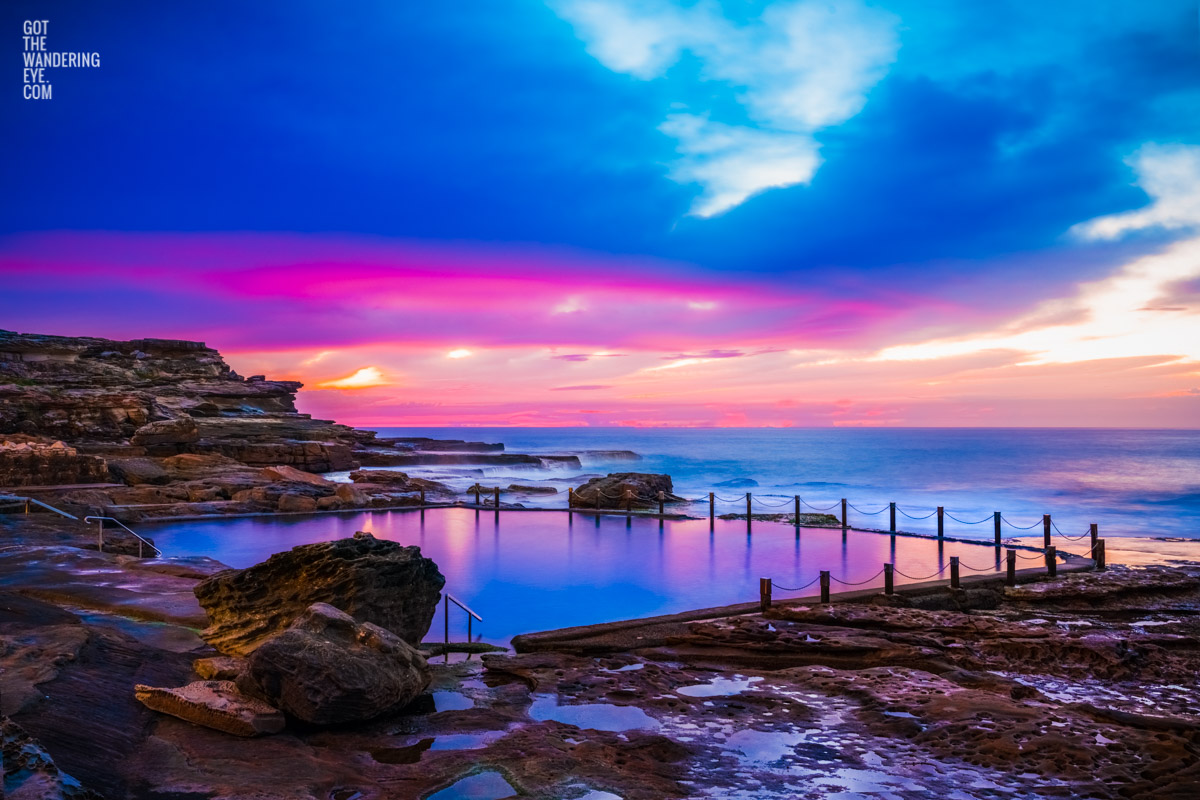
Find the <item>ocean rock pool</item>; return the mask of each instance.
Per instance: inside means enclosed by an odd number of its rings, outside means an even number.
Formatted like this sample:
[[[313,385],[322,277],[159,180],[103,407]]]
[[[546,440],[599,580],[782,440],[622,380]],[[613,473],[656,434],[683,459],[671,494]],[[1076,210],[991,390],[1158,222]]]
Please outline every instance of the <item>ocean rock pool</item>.
[[[948,565],[951,556],[960,556],[964,575],[1002,568],[1001,555],[991,546],[848,530],[792,527],[781,523],[755,522],[748,536],[745,520],[716,520],[711,530],[707,519],[670,520],[578,513],[509,510],[497,514],[465,508],[416,510],[183,521],[138,526],[138,531],[153,538],[166,556],[206,555],[241,569],[298,545],[348,537],[359,531],[420,548],[446,575],[446,590],[484,617],[473,628],[474,639],[505,645],[517,634],[757,601],[759,577],[771,577],[779,586],[798,587],[815,580],[822,569],[831,571],[834,592],[850,588],[836,581],[882,587],[882,564],[896,563],[896,585],[927,577]],[[466,636],[466,614],[451,606],[450,639],[461,642]],[[444,635],[441,606],[427,639],[438,640]],[[775,591],[776,599],[818,592],[817,583],[802,592]]]

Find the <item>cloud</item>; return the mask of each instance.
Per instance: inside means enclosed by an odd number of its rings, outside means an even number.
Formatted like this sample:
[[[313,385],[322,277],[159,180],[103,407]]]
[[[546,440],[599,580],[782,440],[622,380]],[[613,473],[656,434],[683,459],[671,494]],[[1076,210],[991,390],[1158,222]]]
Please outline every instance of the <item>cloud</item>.
[[[1131,232],[1151,228],[1171,230],[1200,227],[1200,146],[1150,144],[1143,145],[1127,162],[1135,171],[1137,178],[1136,182],[1154,201],[1145,208],[1104,216],[1073,226],[1071,231],[1082,238],[1092,240],[1110,240],[1119,238]]]
[[[1104,359],[1151,357],[1200,363],[1200,303],[1173,306],[1173,314],[1159,313],[1159,305],[1165,300],[1187,300],[1171,293],[1200,275],[1200,238],[1175,244],[1163,252],[1134,260],[1105,279],[1081,284],[1075,297],[1048,301],[999,330],[974,336],[936,340],[884,348],[873,359],[880,361],[909,361],[952,358],[999,351],[1012,351],[1021,365],[1063,364]]]
[[[734,358],[741,357],[745,355],[744,351],[729,349],[724,350],[718,349],[711,349],[706,351],[695,353],[678,353],[671,355],[663,356],[663,358],[670,359],[711,359]]]
[[[648,3],[631,0],[557,0],[551,4],[563,18],[572,23],[588,52],[610,70],[643,80],[666,79],[682,106],[697,87],[711,98],[713,82],[732,92],[738,109],[736,120],[714,120],[715,107],[670,114],[658,129],[678,141],[678,160],[670,166],[669,177],[681,183],[697,183],[702,188],[689,213],[702,217],[717,216],[765,190],[808,183],[821,163],[815,132],[846,121],[862,109],[868,91],[884,77],[898,50],[897,17],[856,0],[780,2],[766,6],[760,17],[740,25],[724,16],[718,3],[702,1],[685,7],[663,0]],[[687,52],[700,63],[699,75],[672,69]]]
[[[388,382],[381,370],[372,366],[359,369],[351,375],[340,379],[326,381],[318,384],[318,388],[347,389],[357,389],[388,385]]]
[[[578,385],[555,387],[551,388],[551,391],[582,391],[601,390],[611,388],[610,385],[593,384],[591,385]]]

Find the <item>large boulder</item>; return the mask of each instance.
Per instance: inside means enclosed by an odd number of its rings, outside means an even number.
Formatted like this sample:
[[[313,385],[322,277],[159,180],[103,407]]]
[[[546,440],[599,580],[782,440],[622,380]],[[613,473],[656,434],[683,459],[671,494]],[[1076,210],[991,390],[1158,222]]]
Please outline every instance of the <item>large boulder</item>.
[[[281,495],[277,502],[277,510],[283,513],[309,513],[317,510],[317,502],[313,498],[303,495],[289,492]]]
[[[157,485],[168,484],[171,480],[171,476],[157,460],[141,457],[130,458],[114,459],[108,461],[109,472],[117,479],[131,486],[146,485],[146,484]]]
[[[177,688],[159,688],[139,684],[135,688],[136,699],[149,708],[194,723],[238,736],[250,737],[281,732],[287,723],[282,713],[264,701],[243,695],[234,682],[226,680],[202,680]]]
[[[202,635],[211,645],[226,655],[246,655],[268,638],[282,631],[314,603],[329,603],[358,621],[374,623],[414,645],[418,645],[430,626],[445,580],[433,561],[422,556],[417,546],[405,546],[361,532],[350,538],[295,547],[247,569],[223,571],[198,584],[193,591],[209,617],[210,625]]]
[[[263,642],[248,657],[246,671],[239,680],[250,692],[257,693],[293,717],[312,724],[325,725],[363,721],[407,705],[426,690],[432,677],[424,657],[398,636],[370,622],[361,623],[329,604],[317,603],[309,607],[289,628]]]
[[[687,502],[672,493],[673,485],[670,475],[639,473],[614,473],[606,476],[591,479],[572,494],[569,505],[574,508],[596,509],[624,509],[626,505],[626,490],[631,493],[630,507],[636,509],[657,509],[659,492],[663,492],[665,503]]]
[[[188,444],[196,442],[200,437],[199,429],[194,419],[189,416],[183,416],[177,418],[152,422],[138,428],[130,440],[131,444],[135,446]]]

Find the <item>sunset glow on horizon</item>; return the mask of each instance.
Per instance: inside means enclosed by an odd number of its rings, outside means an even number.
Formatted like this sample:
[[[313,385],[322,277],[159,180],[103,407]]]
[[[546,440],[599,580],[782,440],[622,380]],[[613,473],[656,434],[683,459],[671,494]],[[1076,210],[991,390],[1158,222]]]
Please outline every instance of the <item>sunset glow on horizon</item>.
[[[439,8],[354,9],[317,39],[318,10],[304,5],[273,16],[273,41],[229,29],[221,10],[156,8],[154,41],[132,35],[128,13],[82,9],[55,25],[64,47],[76,38],[114,56],[75,87],[64,78],[52,102],[10,109],[9,151],[38,157],[11,160],[11,185],[23,187],[0,229],[0,273],[6,293],[0,328],[47,334],[202,339],[241,374],[303,382],[302,411],[359,426],[1200,426],[1200,130],[1194,8],[1173,0],[1147,8],[1071,1],[1035,10],[929,6],[909,0],[721,3],[556,0],[512,10],[482,9],[468,19]],[[146,77],[132,100],[117,52],[139,64],[200,47],[204,61]],[[225,78],[255,74],[256,100],[229,94]],[[89,148],[65,145],[57,134],[66,118]]]

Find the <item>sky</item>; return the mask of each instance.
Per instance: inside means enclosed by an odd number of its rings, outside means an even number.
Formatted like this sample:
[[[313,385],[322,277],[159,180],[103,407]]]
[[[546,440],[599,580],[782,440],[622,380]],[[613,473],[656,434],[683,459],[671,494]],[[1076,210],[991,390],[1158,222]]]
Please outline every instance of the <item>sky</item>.
[[[0,329],[52,334],[197,339],[217,348],[240,374],[303,381],[302,411],[363,426],[1005,426],[1200,427],[1200,11],[1197,0],[1000,0],[985,4],[935,0],[522,0],[456,3],[291,1],[10,2],[0,8],[9,76],[0,97]],[[99,53],[100,67],[46,69],[51,99],[24,98],[24,21],[46,19],[46,50]]]

